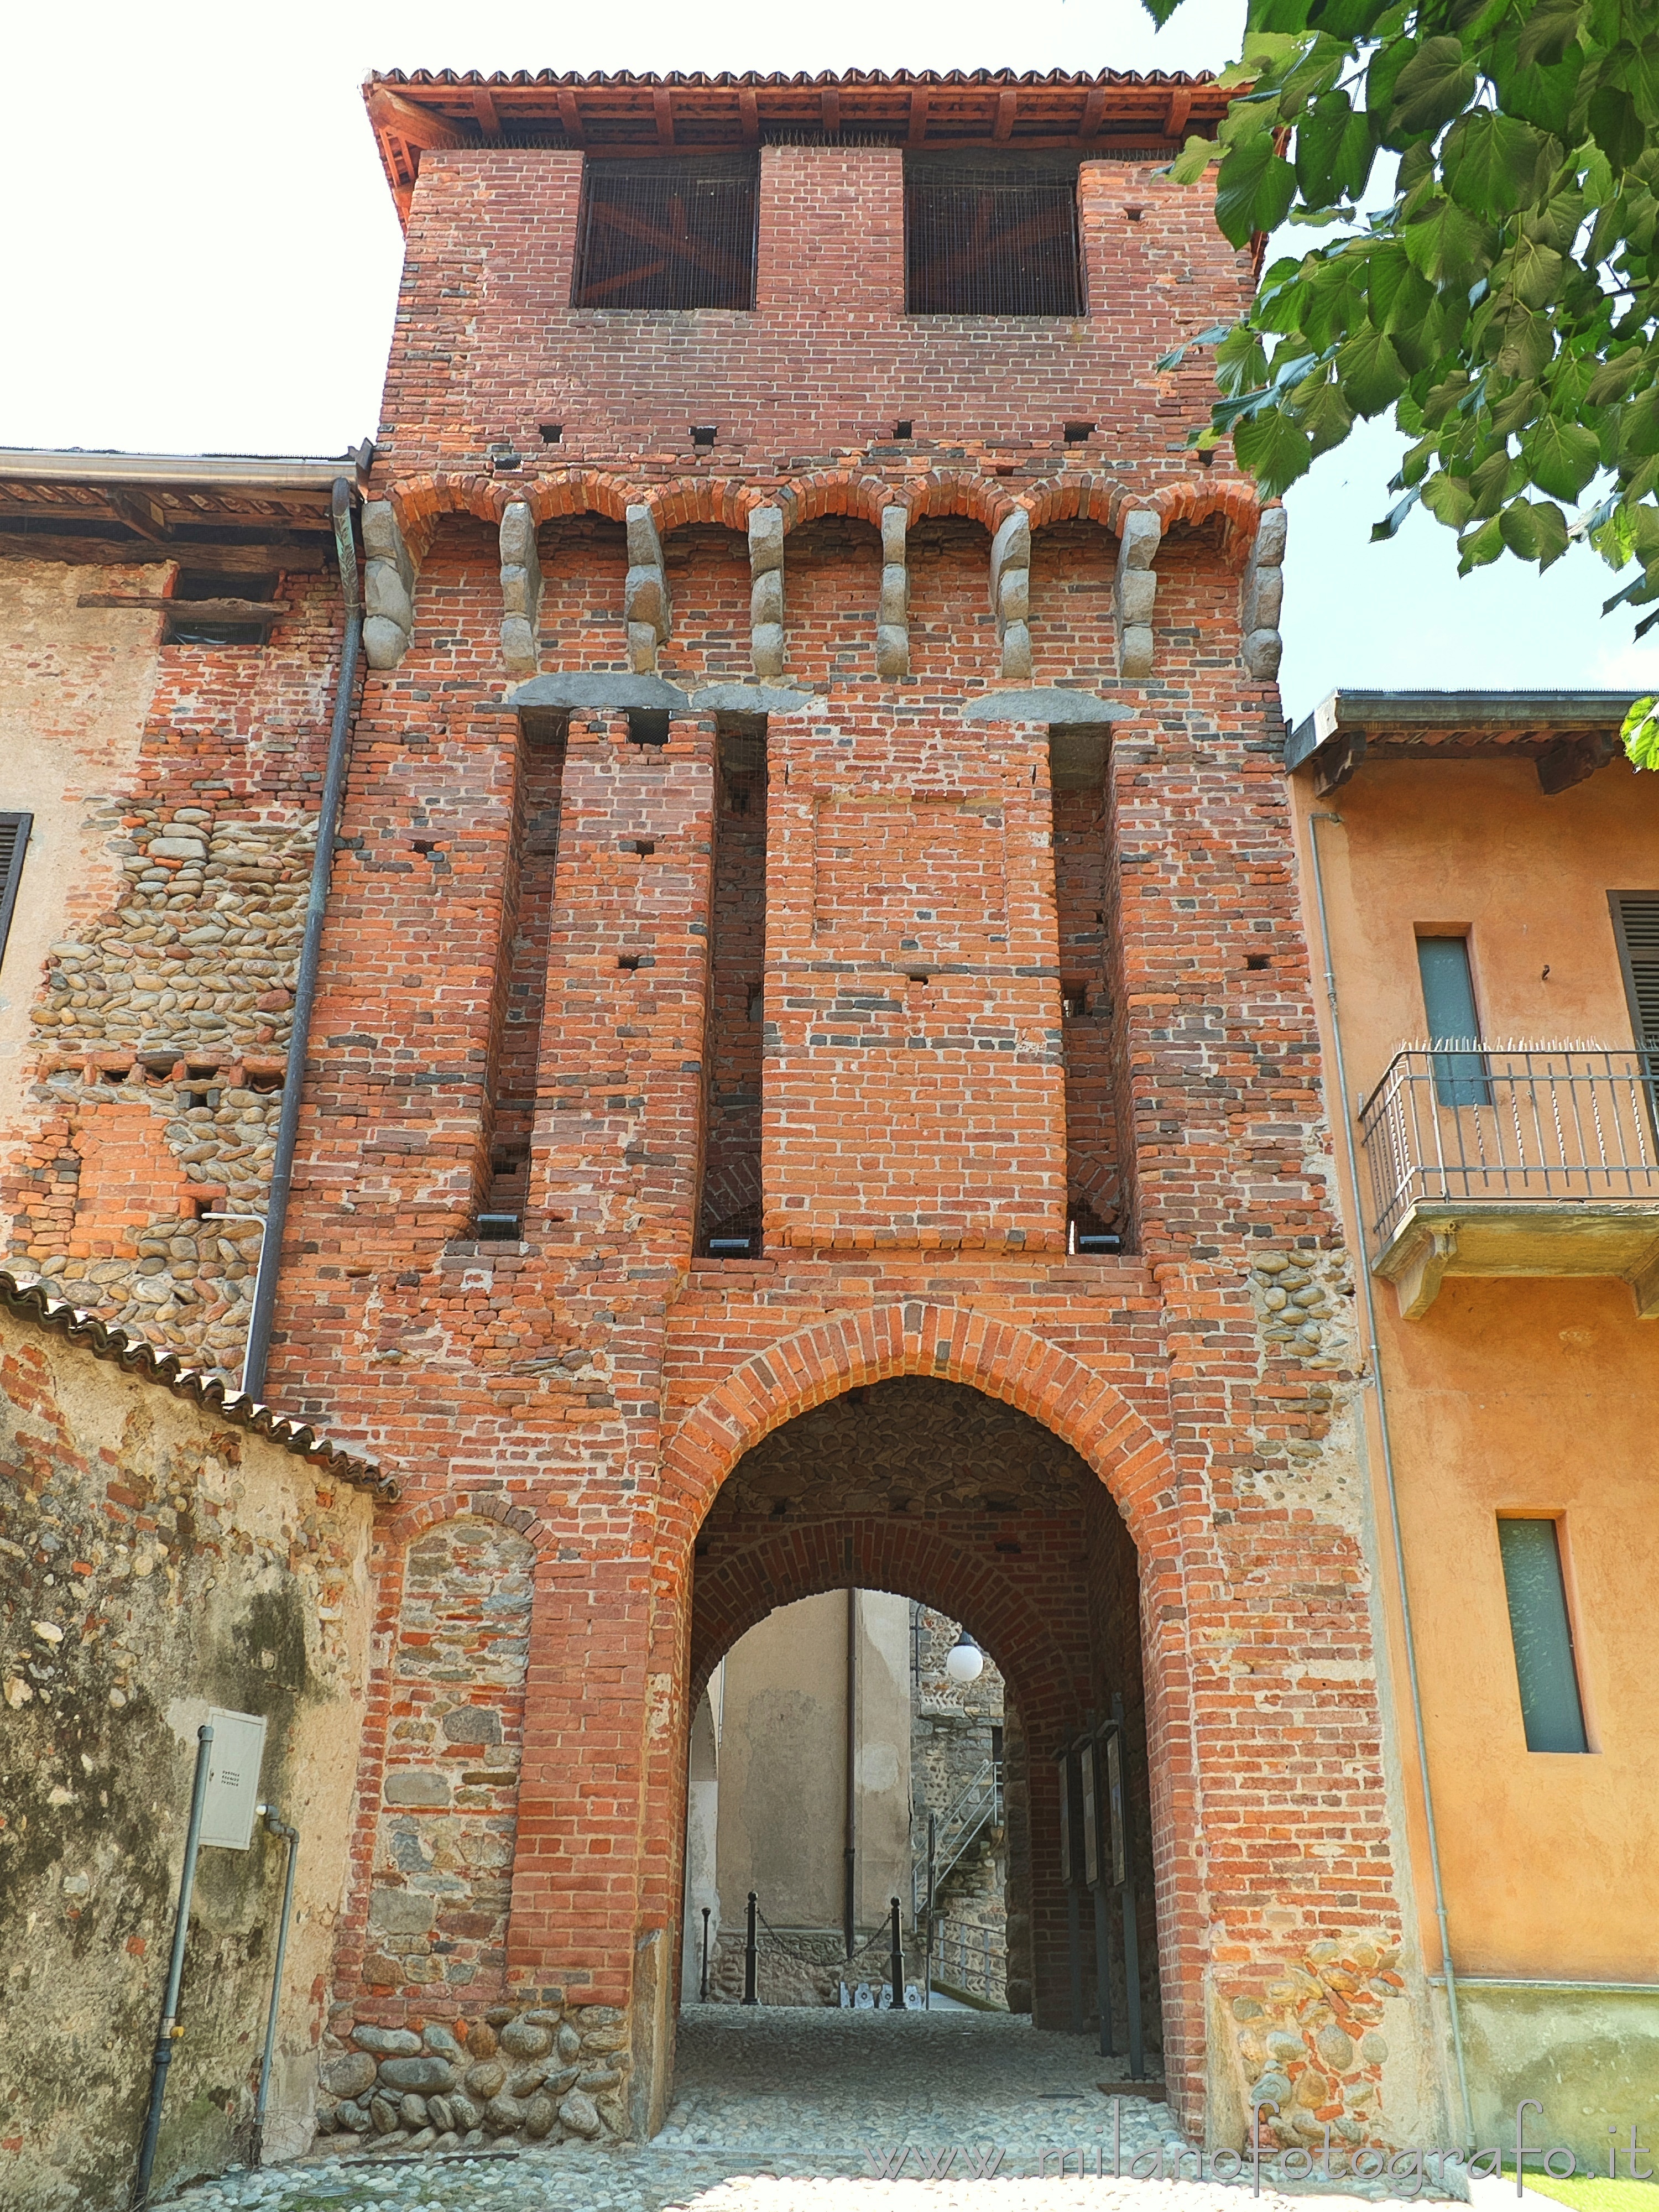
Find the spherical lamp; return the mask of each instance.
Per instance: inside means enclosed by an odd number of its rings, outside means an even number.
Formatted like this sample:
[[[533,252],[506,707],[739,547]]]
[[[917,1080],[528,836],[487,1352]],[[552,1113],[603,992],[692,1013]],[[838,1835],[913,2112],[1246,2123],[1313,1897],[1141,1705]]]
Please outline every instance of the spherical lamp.
[[[976,1680],[983,1671],[984,1654],[965,1626],[946,1657],[945,1670],[948,1679],[955,1684],[965,1686]]]

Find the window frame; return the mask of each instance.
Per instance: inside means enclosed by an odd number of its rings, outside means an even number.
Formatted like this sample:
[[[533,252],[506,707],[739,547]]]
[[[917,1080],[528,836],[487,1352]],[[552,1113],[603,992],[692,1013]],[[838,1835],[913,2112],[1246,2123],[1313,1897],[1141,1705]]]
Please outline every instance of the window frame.
[[[1527,1753],[1530,1756],[1573,1758],[1596,1754],[1599,1749],[1591,1723],[1591,1712],[1584,1680],[1571,1555],[1566,1538],[1566,1512],[1546,1508],[1497,1509],[1494,1516],[1498,1547],[1500,1581],[1504,1591],[1516,1697]],[[1554,1555],[1566,1642],[1565,1657],[1582,1741],[1576,1747],[1534,1747],[1532,1741],[1521,1676],[1520,1650],[1516,1638],[1514,1609],[1510,1596],[1508,1568],[1504,1557],[1503,1531],[1506,1523],[1547,1523],[1553,1531]]]
[[[758,148],[738,153],[680,149],[655,159],[584,155],[572,262],[569,303],[572,312],[609,314],[754,313],[757,300],[760,201],[760,167]],[[700,167],[707,175],[717,171],[736,179],[741,172],[751,198],[746,242],[746,296],[739,304],[728,301],[650,305],[586,299],[590,237],[594,208],[594,187],[606,173],[614,178],[631,170],[641,177],[669,178],[676,170],[690,183]]]
[[[927,323],[951,318],[978,321],[1075,322],[1086,319],[1092,311],[1079,206],[1081,155],[1035,148],[905,149],[902,178],[903,313],[907,319]],[[1012,179],[1021,161],[1026,165],[1026,181],[1034,191],[1045,182],[1044,171],[1056,182],[1063,177],[1069,181],[1071,270],[1075,286],[1073,303],[1064,307],[935,306],[917,304],[920,248],[914,227],[913,191],[927,181],[930,172],[940,185],[957,185],[962,191],[993,189],[998,173]],[[963,173],[957,179],[948,173],[954,166]]]
[[[1413,933],[1419,990],[1431,1054],[1436,1106],[1453,1110],[1492,1106],[1493,1101],[1489,1064],[1480,1050],[1483,1024],[1469,931],[1419,926]],[[1472,1030],[1467,1042],[1476,1050],[1459,1051],[1462,1037],[1437,1036],[1423,956],[1425,945],[1461,945],[1463,970],[1467,981]]]

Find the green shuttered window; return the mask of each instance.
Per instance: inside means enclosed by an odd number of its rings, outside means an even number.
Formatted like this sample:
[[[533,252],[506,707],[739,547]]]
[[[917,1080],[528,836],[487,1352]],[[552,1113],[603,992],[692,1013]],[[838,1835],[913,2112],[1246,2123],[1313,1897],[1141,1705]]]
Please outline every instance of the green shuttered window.
[[[1586,1753],[1588,1747],[1565,1587],[1558,1524],[1551,1518],[1499,1517],[1498,1526],[1527,1747],[1533,1753]]]
[[[0,961],[3,960],[8,935],[32,825],[32,813],[0,811]]]

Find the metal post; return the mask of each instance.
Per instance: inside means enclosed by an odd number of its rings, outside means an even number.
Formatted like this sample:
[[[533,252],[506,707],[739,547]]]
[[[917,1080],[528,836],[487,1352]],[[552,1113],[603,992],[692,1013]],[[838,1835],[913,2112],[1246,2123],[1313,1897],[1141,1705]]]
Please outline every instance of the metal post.
[[[757,1995],[757,1894],[752,1891],[748,1893],[744,1964],[744,1990],[742,2001],[744,2005],[757,2005],[759,2002]]]
[[[904,2008],[904,1966],[902,1937],[900,1900],[896,1895],[890,1900],[890,1965],[892,1989],[892,2008],[902,2012]]]
[[[1100,2051],[1103,2055],[1112,2055],[1114,2049],[1110,1976],[1111,1969],[1106,1884],[1103,1878],[1092,1891],[1095,1925],[1097,1993]]]
[[[1080,1911],[1077,1883],[1073,1881],[1066,1885],[1068,1949],[1070,1971],[1071,2033],[1080,2036],[1084,2030],[1083,1972]]]
[[[149,2102],[132,2203],[133,2212],[141,2212],[148,2203],[150,2181],[158,2142],[163,2100],[175,2041],[183,2034],[177,2016],[185,1950],[214,1732],[206,1723],[198,1729],[198,1744],[179,1892],[163,2007],[154,2056]]]
[[[1131,2078],[1137,2081],[1145,2079],[1140,1982],[1138,1945],[1138,1911],[1134,1873],[1135,1864],[1132,1806],[1132,1788],[1124,1704],[1121,1693],[1113,1694],[1113,1719],[1118,1732],[1122,1781],[1121,1808],[1125,1878],[1121,1890],[1122,1937]]]
[[[710,1934],[711,1907],[704,1906],[702,1910],[703,1922],[700,1984],[700,2001],[706,2003],[708,2000],[708,1957]]]
[[[276,1808],[267,1806],[261,1808],[269,1832],[287,1843],[287,1863],[267,2022],[255,2108],[250,2165],[257,2170],[263,2163],[263,2139],[279,2008],[286,1946],[290,1925],[296,1872],[299,1837],[296,1830],[283,1821]]]
[[[851,1963],[856,1949],[858,1783],[857,1773],[859,1607],[857,1589],[850,1587],[846,1593],[844,1734],[843,1885],[843,1940],[847,1960]]]
[[[933,1954],[935,1872],[937,1828],[937,1814],[931,1811],[928,1815],[927,1893],[927,1925],[924,1992],[924,2008],[931,2010],[931,1988]]]

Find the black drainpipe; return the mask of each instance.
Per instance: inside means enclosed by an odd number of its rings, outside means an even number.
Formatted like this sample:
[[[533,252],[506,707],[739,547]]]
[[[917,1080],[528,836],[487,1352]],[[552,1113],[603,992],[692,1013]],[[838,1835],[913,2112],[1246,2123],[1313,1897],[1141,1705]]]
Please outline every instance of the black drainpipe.
[[[263,1391],[270,1345],[322,936],[336,840],[347,772],[362,629],[357,559],[352,526],[350,483],[342,477],[332,485],[331,514],[341,580],[343,629],[331,727],[294,1003],[291,1036],[241,1382],[242,1391],[257,1399]]]

